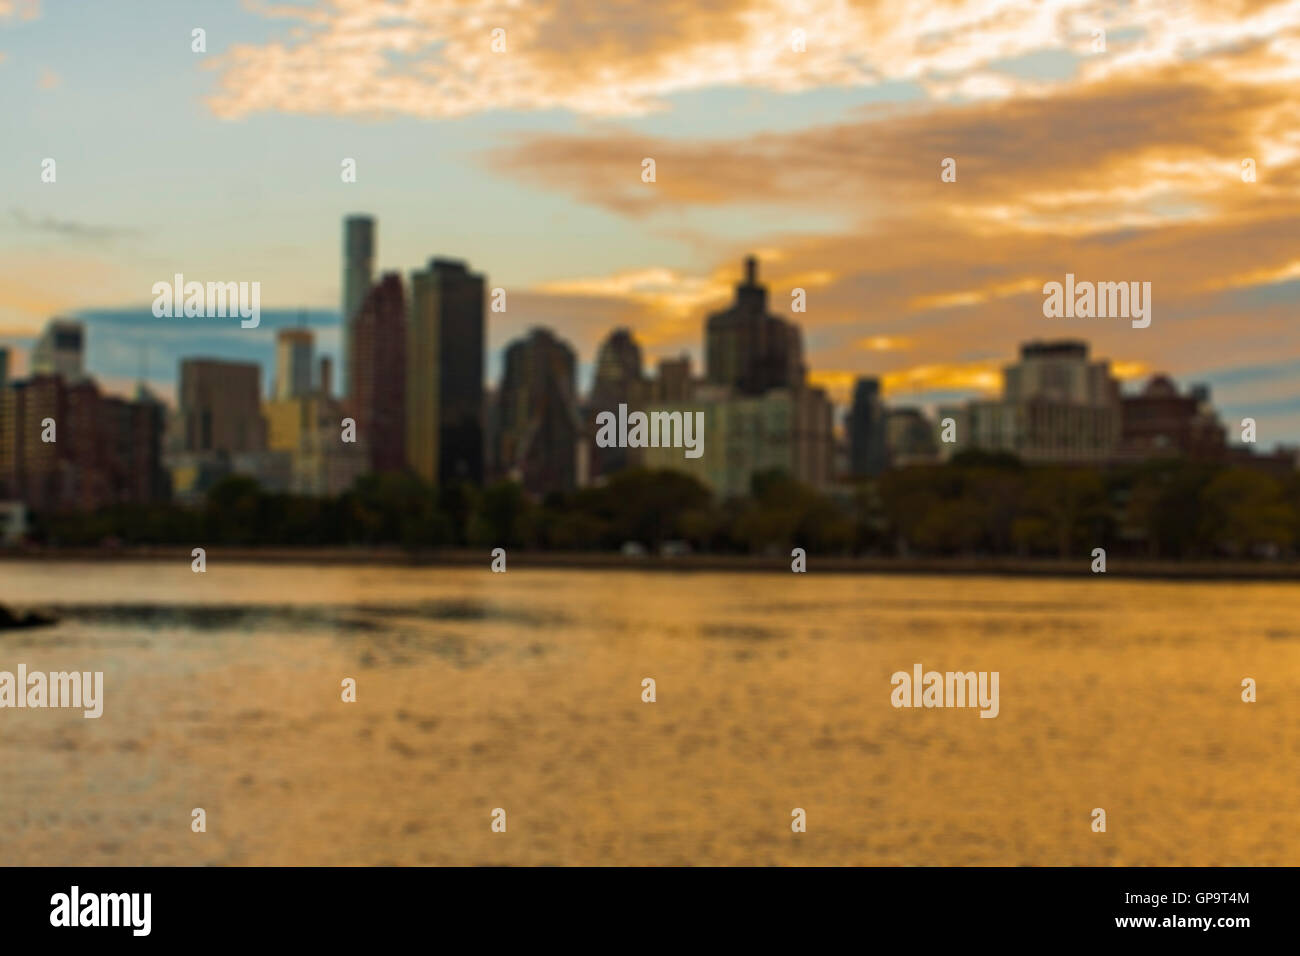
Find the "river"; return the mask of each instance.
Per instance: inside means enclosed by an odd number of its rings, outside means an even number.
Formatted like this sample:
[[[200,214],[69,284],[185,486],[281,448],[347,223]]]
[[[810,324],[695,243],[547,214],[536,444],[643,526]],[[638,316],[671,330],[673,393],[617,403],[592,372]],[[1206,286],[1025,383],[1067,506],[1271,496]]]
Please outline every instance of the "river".
[[[1084,574],[1077,580],[924,576],[533,570],[492,574],[484,569],[210,564],[200,575],[188,563],[0,562],[0,604],[54,607],[62,619],[55,627],[0,633],[0,671],[103,671],[103,717],[86,720],[79,709],[0,709],[0,859],[9,864],[182,865],[515,864],[1294,865],[1300,862],[1300,586],[1274,583],[1134,582]],[[927,670],[999,672],[999,716],[987,720],[970,708],[894,708],[890,675],[920,664]],[[1245,677],[1258,681],[1258,703],[1241,701]],[[806,812],[807,832],[791,832],[794,808]],[[1093,808],[1106,810],[1107,832],[1093,832]],[[356,680],[356,703],[342,701],[344,679]],[[205,810],[206,832],[192,832],[193,809]],[[506,832],[492,832],[494,809],[505,810]],[[644,679],[654,679],[656,701],[642,702]]]

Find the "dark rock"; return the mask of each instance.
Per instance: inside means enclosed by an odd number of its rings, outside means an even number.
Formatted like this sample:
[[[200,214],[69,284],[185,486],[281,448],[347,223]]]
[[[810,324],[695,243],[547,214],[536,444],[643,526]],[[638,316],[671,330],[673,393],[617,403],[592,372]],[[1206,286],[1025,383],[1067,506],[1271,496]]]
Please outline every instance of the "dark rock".
[[[0,631],[51,625],[57,623],[57,618],[49,614],[31,610],[20,613],[14,612],[0,604]]]

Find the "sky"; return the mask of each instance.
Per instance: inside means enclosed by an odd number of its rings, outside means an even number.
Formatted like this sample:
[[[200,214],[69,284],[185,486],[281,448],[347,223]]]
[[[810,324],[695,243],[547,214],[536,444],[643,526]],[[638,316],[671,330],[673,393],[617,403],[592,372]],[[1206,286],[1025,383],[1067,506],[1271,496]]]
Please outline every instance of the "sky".
[[[491,376],[505,343],[537,324],[555,327],[590,369],[599,340],[616,325],[632,328],[650,361],[688,351],[700,365],[704,317],[729,302],[746,254],[757,253],[774,312],[790,315],[792,289],[804,288],[808,311],[791,315],[803,327],[810,376],[843,404],[857,375],[879,375],[889,401],[926,406],[994,393],[1022,341],[1082,337],[1134,389],[1155,372],[1209,385],[1226,422],[1255,417],[1261,445],[1300,440],[1300,0],[900,0],[893,2],[794,0],[514,0],[321,0],[317,2],[0,0],[0,344],[15,348],[20,372],[35,334],[55,314],[88,320],[88,366],[108,389],[123,390],[142,375],[165,397],[174,394],[178,358],[199,353],[269,360],[276,328],[306,318],[323,352],[337,352],[343,216],[365,211],[378,219],[377,268],[408,273],[434,256],[461,257],[507,293],[507,312],[487,315]],[[260,281],[263,316],[259,329],[239,329],[238,320],[154,318],[151,287],[178,272],[198,281]],[[1151,282],[1152,324],[1139,330],[1122,318],[1045,318],[1043,286],[1070,273],[1083,282]],[[56,160],[56,182],[41,182],[44,159]],[[356,182],[343,182],[343,160],[356,160]],[[655,182],[642,181],[643,159],[655,159]],[[943,160],[955,160],[955,182],[941,179]],[[203,29],[206,50],[193,51],[193,30]]]

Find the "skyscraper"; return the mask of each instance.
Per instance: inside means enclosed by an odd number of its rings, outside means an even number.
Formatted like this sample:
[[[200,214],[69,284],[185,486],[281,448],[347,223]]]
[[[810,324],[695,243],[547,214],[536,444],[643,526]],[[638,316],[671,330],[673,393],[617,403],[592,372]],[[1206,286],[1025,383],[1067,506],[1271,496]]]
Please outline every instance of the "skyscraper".
[[[663,358],[659,361],[654,390],[654,399],[661,402],[684,402],[689,399],[692,391],[691,370],[691,360],[689,354],[684,353],[678,358]]]
[[[856,380],[848,423],[850,447],[850,473],[855,476],[875,476],[884,471],[888,463],[887,429],[886,425],[887,413],[881,400],[879,380],[863,377]]]
[[[333,360],[328,356],[322,356],[319,360],[319,379],[317,384],[319,392],[327,398],[332,396],[333,392]]]
[[[684,402],[651,403],[650,411],[686,416],[703,413],[702,430],[698,433],[701,455],[696,458],[685,457],[681,448],[664,445],[640,449],[644,468],[672,470],[691,475],[723,499],[751,495],[755,476],[776,471],[816,488],[825,488],[831,480],[833,464],[833,407],[824,390],[806,387],[771,389],[758,396],[740,394],[728,388],[704,387]]]
[[[134,402],[100,394],[94,382],[87,378],[72,382],[61,376],[46,374],[12,384],[0,392],[0,498],[16,497],[37,511],[91,510],[115,503],[147,503],[167,498],[167,476],[161,465],[163,410],[147,393],[140,393]],[[47,417],[57,424],[57,441],[44,441]]]
[[[277,335],[276,362],[276,373],[274,395],[277,400],[282,400],[306,396],[313,391],[313,335],[310,330],[302,328],[281,329]]]
[[[482,482],[484,448],[483,433],[484,277],[469,271],[465,262],[434,257],[424,271],[412,273],[407,329],[407,460],[415,473],[431,483]]]
[[[746,259],[746,280],[736,287],[736,299],[732,306],[709,316],[706,323],[706,379],[711,384],[731,387],[744,394],[756,395],[773,388],[802,386],[806,372],[803,361],[801,333],[798,326],[767,312],[767,288],[757,283],[757,260],[751,256]]]
[[[578,477],[578,447],[582,432],[576,401],[576,357],[573,349],[547,329],[535,328],[525,337],[514,341],[505,350],[503,373],[496,402],[492,457],[497,475],[519,481],[530,493],[537,495],[576,488]]]
[[[347,490],[359,476],[370,471],[370,453],[364,434],[359,427],[356,442],[341,442],[340,425],[345,416],[339,401],[318,390],[304,396],[267,402],[264,407],[269,452],[265,461],[277,464],[280,457],[288,461],[287,491],[308,496],[337,495]],[[244,473],[264,471],[264,464],[254,456],[245,456],[247,463],[239,462]]]
[[[358,431],[369,447],[371,468],[375,471],[401,470],[406,465],[406,305],[402,279],[398,272],[385,273],[369,292],[356,315],[354,342],[354,374],[350,396],[350,410],[357,423]]]
[[[638,463],[637,449],[619,447],[598,447],[595,442],[595,418],[601,411],[617,411],[619,404],[626,404],[633,409],[642,407],[651,395],[643,371],[641,350],[630,330],[620,327],[612,331],[598,347],[593,385],[583,417],[593,475],[607,475]]]
[[[55,375],[70,383],[84,379],[84,327],[81,322],[56,318],[47,324],[36,344],[32,354],[31,375]]]
[[[366,215],[351,215],[344,220],[344,242],[342,312],[341,318],[344,335],[343,378],[340,389],[343,394],[350,394],[353,347],[353,319],[373,282],[374,267],[375,223],[374,218]]]
[[[947,457],[968,448],[1010,453],[1027,462],[1056,464],[1107,461],[1113,457],[1123,436],[1119,383],[1112,377],[1107,360],[1091,361],[1087,343],[1077,340],[1025,342],[1020,349],[1020,361],[1005,367],[1003,395],[1000,399],[971,401],[960,407],[939,408],[939,418],[953,418],[956,441],[940,443],[939,452]]]
[[[257,452],[266,449],[266,426],[260,409],[261,369],[259,364],[192,358],[181,361],[179,403],[184,452]]]
[[[100,414],[117,501],[148,502],[165,500],[170,494],[170,477],[162,462],[162,448],[166,411],[165,406],[140,383],[132,401],[106,396],[100,398]]]
[[[60,504],[71,497],[73,477],[69,459],[87,436],[83,434],[70,434],[67,416],[67,387],[54,375],[42,375],[14,383],[0,394],[0,497],[21,499],[33,510],[61,510]],[[43,423],[46,418],[53,418],[66,437],[64,442],[42,442]]]
[[[628,328],[618,328],[611,331],[598,348],[592,393],[593,399],[606,395],[617,400],[639,402],[644,397],[641,393],[645,384],[641,348]]]
[[[886,433],[889,461],[896,466],[904,466],[932,463],[938,459],[939,451],[933,423],[920,408],[913,407],[899,407],[888,410],[886,414]]]
[[[3,389],[8,384],[9,378],[9,370],[10,352],[8,348],[0,346],[0,389]]]
[[[1036,341],[1022,344],[1020,362],[1004,367],[1004,400],[1011,402],[1043,401],[1094,406],[1113,406],[1119,403],[1119,387],[1110,373],[1108,361],[1090,361],[1087,343],[1080,340]]]

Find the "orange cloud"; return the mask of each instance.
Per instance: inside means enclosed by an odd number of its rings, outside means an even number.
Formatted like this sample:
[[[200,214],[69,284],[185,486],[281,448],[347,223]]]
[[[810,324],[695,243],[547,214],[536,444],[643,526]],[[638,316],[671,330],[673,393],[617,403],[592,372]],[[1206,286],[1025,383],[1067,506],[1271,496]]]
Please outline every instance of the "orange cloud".
[[[860,348],[874,352],[887,352],[907,350],[912,348],[914,344],[910,339],[900,336],[876,335],[861,340],[856,344]]]
[[[1110,371],[1116,378],[1122,381],[1130,381],[1144,379],[1151,376],[1154,370],[1149,362],[1137,360],[1111,360],[1110,365]]]
[[[882,392],[886,398],[929,391],[974,391],[992,394],[1000,392],[1002,385],[1002,367],[1005,362],[998,360],[987,360],[960,364],[935,364],[916,366],[887,373],[881,377]]]
[[[668,97],[688,91],[730,86],[794,93],[824,87],[869,87],[892,81],[919,82],[934,99],[1012,98],[1035,94],[1070,80],[1026,77],[1004,67],[1005,61],[1045,52],[1082,56],[1080,70],[1086,82],[1191,61],[1219,62],[1239,47],[1256,47],[1250,76],[1277,82],[1294,75],[1300,55],[1293,42],[1300,15],[1295,3],[1191,4],[1168,0],[1139,0],[1119,6],[1102,0],[1086,0],[1058,7],[1005,0],[950,0],[850,5],[826,0],[665,0],[653,5],[621,4],[593,5],[583,0],[543,0],[528,4],[458,0],[327,0],[318,7],[252,6],[268,17],[298,21],[285,37],[259,45],[240,44],[215,61],[221,81],[209,104],[219,116],[236,117],[267,110],[317,114],[405,114],[429,117],[457,116],[487,110],[563,109],[594,116],[637,116],[666,108]],[[1092,53],[1092,34],[1102,25],[1113,37],[1103,57]]]
[[[661,313],[678,316],[689,314],[708,304],[719,303],[727,298],[731,283],[721,280],[717,276],[705,277],[686,276],[663,267],[621,272],[605,277],[558,280],[540,284],[535,291],[547,294],[625,298]]]

